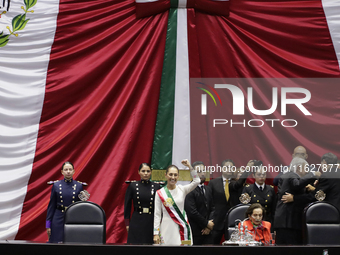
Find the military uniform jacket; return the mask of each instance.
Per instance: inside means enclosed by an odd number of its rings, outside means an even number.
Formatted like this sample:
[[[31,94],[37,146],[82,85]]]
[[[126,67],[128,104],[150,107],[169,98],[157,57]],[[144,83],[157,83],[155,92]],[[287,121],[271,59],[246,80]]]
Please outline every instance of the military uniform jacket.
[[[132,244],[153,244],[153,233],[154,211],[154,200],[156,191],[160,188],[160,185],[151,181],[139,181],[135,182],[131,182],[126,191],[124,209],[124,219],[126,226],[129,226],[129,229],[127,243]],[[134,210],[131,217],[132,201],[133,203]]]
[[[320,190],[322,190],[326,195],[324,202],[325,201],[326,201],[334,205],[340,212],[340,169],[333,167],[332,169],[328,170],[328,172],[323,173],[319,179],[319,182],[314,193]]]
[[[64,216],[66,208],[73,203],[81,200],[78,197],[79,193],[83,190],[83,183],[79,182],[72,179],[70,180],[63,179],[54,183],[52,187],[50,200],[47,211],[46,224],[46,228],[51,228],[51,234],[49,242],[56,243],[63,242],[64,232]]]
[[[267,185],[265,185],[263,190],[261,192],[255,183],[250,185],[246,185],[243,190],[243,193],[248,193],[251,199],[250,204],[257,203],[259,203],[265,208],[266,212],[264,219],[266,221],[273,222],[273,218],[275,210],[276,204],[276,195],[273,186]]]

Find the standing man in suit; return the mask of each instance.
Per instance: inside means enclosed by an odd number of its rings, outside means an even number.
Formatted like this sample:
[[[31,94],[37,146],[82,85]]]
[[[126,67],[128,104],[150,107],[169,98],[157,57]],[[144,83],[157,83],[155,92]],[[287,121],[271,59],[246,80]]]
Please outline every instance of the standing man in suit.
[[[234,162],[230,159],[227,159],[222,162],[221,166],[222,170],[222,176],[214,179],[210,181],[208,186],[211,188],[212,192],[213,200],[215,208],[215,212],[213,217],[214,221],[214,228],[212,232],[213,240],[213,244],[220,244],[222,238],[225,233],[225,223],[226,215],[229,209],[235,205],[239,204],[238,189],[243,186],[250,172],[248,171],[244,171],[239,179],[237,180],[233,178],[233,173],[236,169]]]
[[[209,244],[213,244],[213,241],[211,232],[214,226],[213,219],[214,210],[212,194],[210,187],[204,185],[206,178],[206,173],[204,165],[202,161],[196,161],[192,165],[196,170],[201,182],[197,187],[186,196],[185,203],[185,208],[192,231],[193,237],[193,244],[196,245]]]
[[[288,194],[298,197],[298,196],[302,197],[305,193],[305,188],[307,185],[312,183],[321,175],[320,172],[311,172],[307,166],[309,164],[303,158],[296,157],[291,161],[289,173],[282,175],[278,191],[278,200],[275,212],[274,221],[274,228],[276,231],[276,243],[280,245],[283,244],[290,244],[295,245],[302,244],[302,215],[304,207],[311,201],[302,200],[298,203],[294,202],[290,203],[285,200],[284,196]]]
[[[340,168],[337,164],[337,156],[330,152],[323,155],[321,159],[321,172],[322,174],[316,187],[316,192],[322,190],[326,194],[325,201],[326,201],[334,205],[340,212],[340,183],[339,185],[340,178]]]

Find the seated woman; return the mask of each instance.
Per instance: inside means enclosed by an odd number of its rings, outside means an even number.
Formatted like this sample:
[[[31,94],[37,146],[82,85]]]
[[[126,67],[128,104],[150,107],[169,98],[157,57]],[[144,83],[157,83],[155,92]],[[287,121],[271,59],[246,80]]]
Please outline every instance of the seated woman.
[[[255,241],[258,241],[267,244],[271,243],[272,238],[271,237],[271,231],[270,233],[271,224],[270,222],[264,221],[262,219],[265,212],[264,208],[258,203],[253,203],[247,210],[245,214],[245,217],[249,219],[243,223],[244,228],[247,226],[248,231],[254,236]]]

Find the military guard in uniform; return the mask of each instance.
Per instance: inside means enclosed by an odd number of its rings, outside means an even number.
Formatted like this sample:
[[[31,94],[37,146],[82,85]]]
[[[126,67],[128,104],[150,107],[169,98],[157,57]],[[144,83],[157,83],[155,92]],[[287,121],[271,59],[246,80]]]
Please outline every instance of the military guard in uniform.
[[[276,205],[276,196],[275,191],[273,186],[265,184],[266,177],[266,173],[263,171],[261,166],[256,166],[258,167],[254,167],[254,169],[253,174],[255,179],[255,183],[250,185],[248,184],[245,186],[242,193],[247,193],[250,197],[250,204],[257,203],[261,204],[265,209],[265,215],[264,220],[272,223],[274,218],[274,214]]]
[[[160,184],[150,181],[152,170],[149,164],[145,163],[142,163],[139,168],[139,174],[141,177],[141,181],[131,181],[126,191],[124,209],[124,219],[128,235],[127,244],[153,244],[153,233],[154,211],[154,200],[156,191],[160,188]],[[131,217],[131,205],[133,201],[134,210]]]
[[[65,176],[63,180],[49,182],[48,184],[53,184],[51,192],[50,200],[47,211],[46,224],[47,233],[49,238],[49,243],[59,243],[63,242],[64,234],[64,221],[65,211],[67,207],[71,204],[76,202],[80,200],[78,196],[83,189],[83,185],[87,185],[88,184],[73,180],[74,168],[72,162],[65,162],[62,167],[61,173]]]

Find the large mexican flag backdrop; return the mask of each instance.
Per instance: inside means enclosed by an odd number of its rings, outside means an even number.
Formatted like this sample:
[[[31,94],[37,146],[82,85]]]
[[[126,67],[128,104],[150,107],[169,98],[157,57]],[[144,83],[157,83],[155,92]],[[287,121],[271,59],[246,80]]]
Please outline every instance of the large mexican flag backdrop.
[[[227,125],[212,129],[212,109],[225,109],[215,118],[229,120],[233,117],[222,114],[233,106],[230,94],[215,87],[207,81],[192,85],[192,78],[339,78],[340,36],[340,0],[334,0],[219,0],[123,0],[6,0],[0,2],[0,233],[0,239],[12,239],[46,241],[45,220],[50,191],[48,181],[61,179],[61,164],[69,160],[75,164],[75,179],[87,182],[92,201],[98,204],[105,210],[107,218],[107,242],[125,242],[127,236],[123,219],[123,204],[126,187],[125,180],[138,179],[138,165],[143,162],[151,162],[155,169],[163,169],[171,163],[180,165],[180,159],[202,160],[209,164],[215,164],[226,158],[232,158],[239,167],[254,158],[260,159],[266,164],[289,164],[294,147],[301,144],[307,148],[310,163],[318,163],[322,154],[330,151],[339,155],[339,143],[336,132],[340,117],[339,95],[336,83],[323,86],[310,86],[311,100],[303,106],[312,113],[313,119],[301,118],[301,109],[293,105],[286,112],[300,119],[297,127],[272,129],[268,123],[265,127],[249,128],[248,119],[259,119],[247,105],[247,87],[240,88],[245,96],[244,115],[248,126],[234,129]],[[272,88],[254,86],[254,108],[266,110],[271,107]],[[207,100],[207,115],[202,114],[203,98]],[[212,108],[221,103],[226,108]],[[281,112],[273,112],[278,119]],[[215,92],[223,98],[220,102]],[[278,99],[283,91],[279,88]],[[205,122],[198,121],[203,115]],[[253,126],[260,122],[252,121]],[[209,93],[216,99],[215,103]]]

